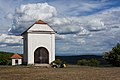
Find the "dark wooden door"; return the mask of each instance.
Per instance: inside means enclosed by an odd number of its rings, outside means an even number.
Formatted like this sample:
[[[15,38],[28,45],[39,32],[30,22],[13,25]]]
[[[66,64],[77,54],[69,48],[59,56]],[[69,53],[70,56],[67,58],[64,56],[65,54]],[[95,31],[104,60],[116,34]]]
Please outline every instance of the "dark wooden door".
[[[43,64],[48,64],[49,62],[49,54],[47,49],[43,47],[40,47],[36,49],[34,53],[34,63]]]

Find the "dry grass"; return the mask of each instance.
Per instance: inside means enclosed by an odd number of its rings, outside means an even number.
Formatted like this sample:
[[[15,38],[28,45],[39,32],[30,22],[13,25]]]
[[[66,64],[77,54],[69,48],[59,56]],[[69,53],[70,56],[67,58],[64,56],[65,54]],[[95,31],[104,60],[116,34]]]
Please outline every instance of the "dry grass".
[[[33,67],[8,67],[2,66],[4,67],[0,67],[0,80],[120,80],[120,68],[112,67],[107,68],[91,67],[87,67],[73,66],[69,66],[66,68],[56,68],[58,69],[49,68]]]

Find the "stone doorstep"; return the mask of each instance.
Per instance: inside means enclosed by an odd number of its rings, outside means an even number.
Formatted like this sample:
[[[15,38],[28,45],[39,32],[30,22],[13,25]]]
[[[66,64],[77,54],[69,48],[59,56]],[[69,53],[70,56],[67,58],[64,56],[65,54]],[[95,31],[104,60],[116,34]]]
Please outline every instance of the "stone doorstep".
[[[45,67],[50,67],[50,64],[34,64],[34,66],[38,66]]]

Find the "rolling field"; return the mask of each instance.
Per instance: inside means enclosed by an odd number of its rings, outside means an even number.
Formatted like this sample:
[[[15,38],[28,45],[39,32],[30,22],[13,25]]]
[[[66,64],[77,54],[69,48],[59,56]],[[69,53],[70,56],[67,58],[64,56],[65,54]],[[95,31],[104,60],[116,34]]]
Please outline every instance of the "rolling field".
[[[51,68],[35,67],[27,67],[23,66],[17,67],[19,66],[14,67],[8,66],[9,67],[5,66],[0,66],[0,80],[120,80],[120,68],[114,67],[87,67],[73,66],[71,65],[66,68],[57,68],[55,69]]]

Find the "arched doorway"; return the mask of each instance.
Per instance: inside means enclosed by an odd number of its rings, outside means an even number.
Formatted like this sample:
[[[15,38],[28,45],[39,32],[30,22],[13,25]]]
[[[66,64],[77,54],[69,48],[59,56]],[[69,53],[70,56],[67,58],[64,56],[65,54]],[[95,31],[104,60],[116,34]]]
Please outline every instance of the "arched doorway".
[[[34,63],[43,64],[48,64],[49,62],[49,53],[47,49],[43,47],[40,47],[36,49],[34,53]]]

